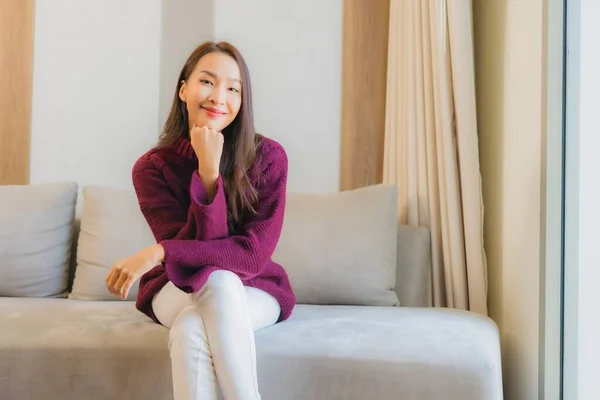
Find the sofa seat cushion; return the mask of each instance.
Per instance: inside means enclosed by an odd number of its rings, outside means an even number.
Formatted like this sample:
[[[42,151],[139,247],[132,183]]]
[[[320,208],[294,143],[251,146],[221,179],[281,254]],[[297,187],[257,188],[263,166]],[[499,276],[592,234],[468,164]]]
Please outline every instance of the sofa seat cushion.
[[[499,334],[496,326],[491,320],[472,313],[450,309],[342,306],[305,306],[299,305],[289,320],[257,335],[259,378],[264,399],[391,399],[502,400],[500,348]]]
[[[150,321],[147,317],[136,310],[132,302],[86,301],[63,299],[0,298],[0,387],[0,393],[6,394],[8,399],[83,399],[90,400],[113,399],[172,399],[169,352],[167,347],[168,330]]]
[[[259,382],[263,399],[395,399],[502,399],[498,332],[492,321],[470,313],[445,309],[381,307],[297,305],[290,320],[256,333]],[[143,399],[172,399],[170,360],[167,347],[168,329],[154,323],[136,310],[131,302],[104,302],[61,299],[0,298],[0,392],[11,398],[77,399],[96,400],[112,398]]]

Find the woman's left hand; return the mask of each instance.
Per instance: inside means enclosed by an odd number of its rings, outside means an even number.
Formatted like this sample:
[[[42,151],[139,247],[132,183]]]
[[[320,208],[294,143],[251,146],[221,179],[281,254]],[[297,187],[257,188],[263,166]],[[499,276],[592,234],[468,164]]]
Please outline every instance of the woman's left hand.
[[[156,265],[164,259],[164,248],[159,243],[146,248],[135,254],[127,258],[119,260],[113,265],[105,280],[109,291],[113,294],[120,297],[124,300],[128,295],[131,288],[137,279],[150,270]]]

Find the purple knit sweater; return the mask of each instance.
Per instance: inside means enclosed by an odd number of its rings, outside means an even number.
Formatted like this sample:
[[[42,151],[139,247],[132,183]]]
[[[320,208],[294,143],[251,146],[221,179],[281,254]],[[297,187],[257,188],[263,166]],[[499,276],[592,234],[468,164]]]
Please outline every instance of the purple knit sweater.
[[[136,305],[138,309],[159,323],[152,309],[152,301],[156,293],[169,281],[184,292],[191,293],[199,290],[213,271],[228,270],[237,274],[245,285],[260,289],[274,296],[282,306],[279,321],[287,319],[293,310],[296,300],[287,275],[282,266],[272,261],[271,257],[279,239],[283,221],[286,198],[287,170],[287,155],[281,144],[264,137],[258,147],[256,162],[249,172],[249,176],[258,192],[257,214],[245,216],[242,226],[233,233],[229,232],[227,217],[227,199],[223,187],[222,177],[218,177],[216,194],[209,204],[206,192],[197,172],[198,161],[188,138],[181,138],[172,146],[152,149],[137,160],[132,172],[133,182],[141,210],[157,241],[165,248],[165,261],[148,272],[141,277]]]

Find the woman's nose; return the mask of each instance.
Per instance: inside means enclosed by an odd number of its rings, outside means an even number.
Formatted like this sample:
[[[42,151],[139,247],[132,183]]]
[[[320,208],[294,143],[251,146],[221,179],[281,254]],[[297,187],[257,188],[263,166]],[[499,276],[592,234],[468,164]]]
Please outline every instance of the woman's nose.
[[[210,97],[209,95],[209,100],[215,104],[223,104],[225,100],[225,96],[226,94],[224,89],[219,87],[215,87],[212,91]]]

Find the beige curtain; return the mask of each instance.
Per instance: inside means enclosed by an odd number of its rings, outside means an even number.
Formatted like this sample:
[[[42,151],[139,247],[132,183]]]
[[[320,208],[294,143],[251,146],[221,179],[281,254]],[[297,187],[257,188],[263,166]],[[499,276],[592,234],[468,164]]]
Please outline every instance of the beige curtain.
[[[383,179],[385,183],[397,183],[399,190],[399,207],[401,223],[429,227],[432,237],[432,283],[433,305],[464,309],[487,315],[487,268],[483,245],[483,209],[477,138],[471,0],[391,0]]]

